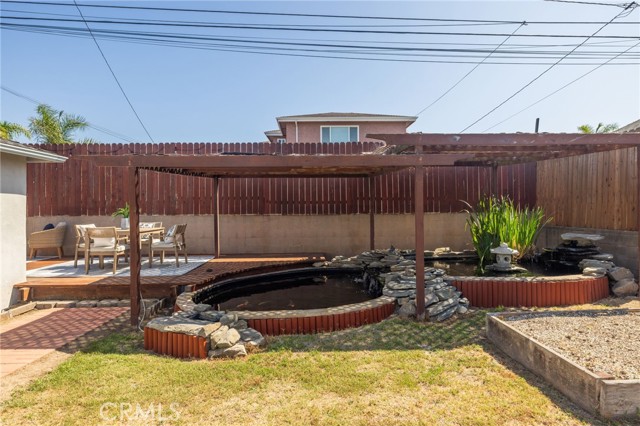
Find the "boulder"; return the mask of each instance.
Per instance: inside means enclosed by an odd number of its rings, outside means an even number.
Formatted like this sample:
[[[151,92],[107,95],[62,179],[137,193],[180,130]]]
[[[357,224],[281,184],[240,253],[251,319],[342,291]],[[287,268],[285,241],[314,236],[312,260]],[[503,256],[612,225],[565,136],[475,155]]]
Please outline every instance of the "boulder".
[[[163,332],[171,332],[197,336],[205,325],[209,325],[210,323],[202,321],[176,316],[170,317],[161,317],[153,319],[146,324],[146,327],[154,329]]]
[[[611,262],[607,261],[603,261],[592,259],[583,259],[577,266],[583,270],[588,267],[597,267],[606,269],[608,271],[616,266]]]
[[[224,325],[228,325],[232,324],[238,320],[238,316],[235,314],[224,314],[220,319],[221,324]]]
[[[627,279],[632,279],[632,281],[634,277],[632,272],[628,269],[623,267],[614,267],[608,271],[608,277],[614,281],[619,281]]]
[[[427,307],[436,303],[440,300],[436,294],[432,293],[429,293],[425,295],[425,307]]]
[[[405,282],[393,281],[386,284],[386,288],[390,289],[391,290],[406,290],[415,289],[416,287],[416,282],[404,281]]]
[[[247,345],[258,347],[266,347],[266,340],[262,334],[256,330],[252,328],[247,328],[240,331],[240,336],[242,341]]]
[[[461,305],[463,305],[469,308],[470,304],[469,300],[465,297],[461,298],[460,297],[459,304]]]
[[[220,329],[221,325],[219,322],[215,322],[217,323],[213,323],[205,325],[199,330],[197,335],[200,337],[208,337],[213,333]]]
[[[409,297],[415,296],[415,289],[411,290],[392,290],[385,287],[383,290],[383,295],[396,298]]]
[[[439,299],[440,300],[446,300],[451,298],[454,297],[454,296],[456,292],[456,288],[452,286],[448,286],[435,290],[435,294]]]
[[[614,257],[613,254],[605,253],[599,253],[601,254],[597,254],[590,256],[591,259],[603,261],[612,261]]]
[[[201,304],[196,304],[193,308],[194,311],[199,312],[204,312],[209,310],[213,307],[211,305],[203,303],[199,303]]]
[[[204,312],[201,312],[197,315],[199,319],[213,322],[219,322],[221,318],[225,315],[225,313],[220,311],[208,311]]]
[[[248,325],[247,321],[243,320],[239,320],[229,326],[239,331],[242,330],[246,329],[248,326]]]
[[[586,247],[594,245],[594,241],[598,241],[604,239],[604,236],[596,234],[572,233],[565,233],[561,235],[561,239],[566,242],[574,242],[580,247]]]
[[[605,268],[599,267],[587,267],[582,271],[583,275],[590,276],[598,277],[602,277],[606,275],[607,271]]]
[[[451,298],[437,303],[431,306],[426,309],[428,317],[436,316],[448,309],[454,306],[458,305],[459,300],[456,296]]]
[[[456,313],[460,314],[464,314],[468,312],[468,307],[464,305],[460,304],[459,304],[457,308],[457,309]]]
[[[612,290],[615,296],[620,297],[630,296],[634,296],[638,294],[639,286],[632,278],[626,278],[618,281],[613,285]]]
[[[401,306],[399,310],[398,311],[398,315],[402,318],[406,318],[415,317],[416,313],[416,306],[414,301],[412,301]]]
[[[458,308],[458,305],[454,305],[437,315],[433,317],[430,317],[430,320],[434,320],[439,322],[448,319],[456,313]]]
[[[244,356],[248,355],[247,354],[245,346],[241,342],[234,345],[226,348],[222,348],[214,349],[208,352],[209,358],[234,358]]]

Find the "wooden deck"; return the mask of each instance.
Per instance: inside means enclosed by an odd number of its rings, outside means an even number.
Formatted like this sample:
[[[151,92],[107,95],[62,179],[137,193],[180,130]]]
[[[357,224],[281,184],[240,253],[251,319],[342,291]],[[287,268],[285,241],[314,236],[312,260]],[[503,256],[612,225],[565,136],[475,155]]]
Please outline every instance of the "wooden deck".
[[[296,265],[305,265],[325,259],[321,254],[305,254],[303,255],[266,255],[262,256],[248,255],[229,255],[209,261],[203,265],[181,276],[147,277],[141,277],[141,290],[143,298],[165,298],[174,299],[179,291],[179,287],[191,291],[201,288],[214,281],[233,274],[237,274]],[[15,284],[15,288],[28,290],[28,300],[36,301],[57,300],[112,299],[129,299],[129,276],[116,276],[114,277],[97,277],[29,278],[26,282]],[[35,261],[27,263],[27,268],[31,270],[70,260],[71,259]]]

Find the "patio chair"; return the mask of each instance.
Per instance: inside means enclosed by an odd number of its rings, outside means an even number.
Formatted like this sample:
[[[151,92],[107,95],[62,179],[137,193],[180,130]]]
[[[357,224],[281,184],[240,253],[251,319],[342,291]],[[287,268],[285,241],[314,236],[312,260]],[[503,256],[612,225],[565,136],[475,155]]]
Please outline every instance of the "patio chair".
[[[160,263],[163,264],[165,251],[169,250],[173,250],[176,260],[176,267],[179,267],[179,252],[182,251],[186,263],[188,263],[187,249],[186,245],[185,234],[187,224],[180,224],[176,225],[173,225],[165,234],[162,240],[156,242],[151,240],[149,252],[149,261],[151,265],[155,251],[160,251]]]
[[[141,252],[146,245],[148,253],[150,253],[150,243],[157,243],[162,241],[164,234],[164,228],[163,230],[155,233],[149,234],[145,233],[140,235],[140,244]],[[149,228],[162,228],[162,222],[140,222],[140,229]],[[151,269],[152,263],[150,260],[149,265]]]
[[[126,256],[127,245],[121,243],[118,236],[116,227],[90,227],[86,229],[84,237],[85,269],[85,273],[88,275],[91,263],[90,259],[95,256],[99,257],[99,264],[100,268],[104,268],[104,257],[108,256],[113,257],[113,274],[115,274],[117,269],[118,256]]]
[[[74,263],[74,267],[77,268],[78,256],[79,251],[84,252],[85,243],[84,239],[87,228],[94,228],[97,226],[94,224],[85,224],[81,225],[74,225],[76,237],[75,246]]]
[[[28,245],[30,249],[30,257],[33,258],[36,256],[39,249],[57,249],[57,253],[60,260],[63,256],[63,245],[67,224],[64,222],[60,222],[52,229],[44,230],[31,233],[28,239]]]

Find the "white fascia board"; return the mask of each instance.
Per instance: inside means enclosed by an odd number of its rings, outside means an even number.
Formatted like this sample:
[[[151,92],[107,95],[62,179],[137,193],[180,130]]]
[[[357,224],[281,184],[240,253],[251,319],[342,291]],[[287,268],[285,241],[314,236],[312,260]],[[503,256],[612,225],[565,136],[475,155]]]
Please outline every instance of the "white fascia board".
[[[284,116],[286,117],[277,117],[278,122],[332,122],[409,122],[414,123],[418,118],[414,116],[393,116],[389,117],[369,116],[359,116],[355,117],[351,116],[334,116],[312,117]]]
[[[66,161],[67,157],[62,156],[37,149],[34,149],[25,145],[20,145],[8,144],[0,142],[0,153],[9,154],[19,156],[26,157],[28,163],[44,163],[48,162],[61,163]]]

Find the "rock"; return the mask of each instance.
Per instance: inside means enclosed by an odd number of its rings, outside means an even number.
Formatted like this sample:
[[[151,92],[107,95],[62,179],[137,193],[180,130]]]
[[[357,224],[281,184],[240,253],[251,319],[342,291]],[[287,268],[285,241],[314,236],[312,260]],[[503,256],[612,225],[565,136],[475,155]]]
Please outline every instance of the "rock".
[[[448,319],[452,316],[457,312],[458,306],[456,305],[447,309],[434,317],[430,317],[431,320],[434,320],[439,322]]]
[[[398,315],[402,318],[406,318],[415,317],[416,313],[416,307],[415,302],[412,301],[401,306],[398,312]]]
[[[455,296],[456,288],[451,286],[447,286],[437,290],[435,290],[435,294],[438,298],[440,300],[446,300],[451,298]]]
[[[587,267],[582,271],[583,275],[598,277],[602,277],[606,275],[607,271],[605,268],[599,267]]]
[[[436,304],[439,300],[438,296],[434,293],[429,293],[425,295],[425,307],[427,307],[434,304],[435,302]]]
[[[604,236],[596,234],[571,233],[570,233],[561,234],[561,240],[569,242],[576,242],[577,246],[583,247],[590,246],[594,246],[594,241],[598,241],[604,239]]]
[[[183,318],[190,319],[198,319],[199,315],[197,312],[193,311],[179,311],[174,313],[173,312],[173,317]]]
[[[457,308],[457,309],[456,313],[460,314],[464,314],[468,312],[468,307],[464,306],[466,305],[459,304]]]
[[[240,339],[240,335],[238,331],[234,329],[230,328],[226,326],[221,326],[219,330],[210,335],[210,339],[212,348],[219,349],[224,348],[228,348],[236,344]]]
[[[218,322],[210,324],[208,324],[203,326],[200,330],[197,335],[200,337],[208,337],[219,329],[221,328],[221,324]]]
[[[197,336],[203,327],[210,324],[208,322],[176,316],[170,317],[161,317],[153,319],[146,324],[146,327],[154,329],[163,332],[171,332]]]
[[[237,357],[246,356],[247,354],[245,346],[241,343],[239,343],[227,348],[221,348],[212,350],[208,352],[209,358],[235,358]]]
[[[464,297],[460,299],[459,302],[460,305],[465,305],[463,306],[469,307],[470,303],[468,299]]]
[[[583,260],[579,262],[578,267],[582,269],[583,270],[588,267],[595,267],[604,268],[608,271],[615,267],[615,265],[611,262],[607,261],[603,261],[591,259],[583,259]]]
[[[613,254],[605,253],[599,253],[601,254],[597,254],[590,256],[591,259],[603,261],[612,261],[614,257]]]
[[[257,347],[266,347],[266,340],[263,335],[256,330],[252,328],[247,328],[240,331],[241,340],[246,344]]]
[[[220,311],[207,311],[205,312],[199,312],[198,317],[202,320],[204,320],[214,322],[219,322],[221,318],[225,315],[225,313]]]
[[[399,298],[396,300],[399,305],[401,306],[409,302],[410,300],[410,298],[408,297],[401,297],[403,298]]]
[[[384,268],[385,266],[382,262],[378,261],[374,261],[368,264],[369,269],[370,268],[378,268],[376,269]]]
[[[622,267],[614,267],[608,271],[608,276],[614,281],[619,281],[627,279],[634,279],[633,274],[629,269]]]
[[[237,314],[224,314],[220,319],[221,324],[224,325],[229,325],[237,321],[239,319],[238,318]]]
[[[444,254],[450,253],[451,251],[450,247],[439,247],[441,248],[436,248],[434,251],[434,256],[440,256]]]
[[[130,300],[122,299],[121,301],[120,299],[117,306],[120,307],[129,307],[131,305],[131,301]]]
[[[385,287],[383,290],[383,295],[391,297],[399,298],[406,297],[411,297],[415,295],[415,289],[413,290],[392,290]]]
[[[427,308],[426,310],[429,317],[436,316],[448,309],[458,304],[459,300],[456,296],[451,298],[437,303]]]
[[[325,262],[316,262],[311,265],[314,267],[325,267],[329,265],[329,262],[323,261]]]
[[[238,320],[229,327],[236,329],[238,331],[246,329],[248,326],[248,325],[247,321],[243,320]]]
[[[106,299],[104,300],[100,300],[97,304],[96,306],[99,307],[114,307],[118,306],[119,300],[117,299]]]
[[[639,286],[632,278],[627,278],[616,282],[612,287],[612,291],[616,297],[634,296],[638,294]]]
[[[194,311],[199,312],[204,312],[209,310],[213,307],[211,305],[202,303],[200,304],[196,304],[193,308]]]
[[[385,287],[391,290],[406,290],[415,289],[416,285],[415,280],[412,284],[412,282],[405,281],[403,282],[393,281],[389,283],[388,282]]]
[[[76,303],[76,307],[79,308],[93,307],[97,306],[98,301],[96,300],[82,300]]]

